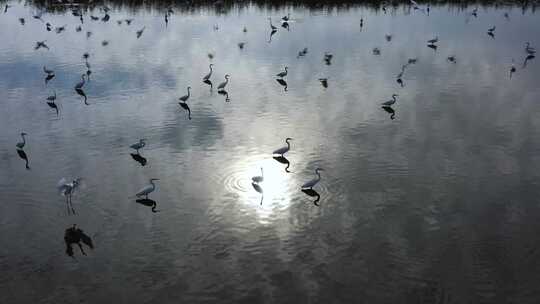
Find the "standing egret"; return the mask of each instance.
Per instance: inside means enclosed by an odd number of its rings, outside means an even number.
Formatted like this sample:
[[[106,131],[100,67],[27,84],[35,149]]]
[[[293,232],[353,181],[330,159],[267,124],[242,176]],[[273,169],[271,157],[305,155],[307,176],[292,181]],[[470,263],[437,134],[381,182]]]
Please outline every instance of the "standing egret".
[[[282,78],[286,76],[287,76],[288,72],[288,68],[289,67],[285,66],[284,71],[277,74],[275,75],[278,77]]]
[[[382,103],[383,106],[390,106],[394,104],[395,102],[396,104],[396,97],[400,95],[394,94],[392,96],[392,100],[388,100],[388,101]]]
[[[320,168],[316,168],[315,173],[317,174],[317,178],[315,178],[307,182],[300,187],[303,189],[312,189],[321,179],[321,177],[319,171],[324,171],[324,170]]]
[[[134,144],[130,145],[130,148],[135,149],[137,152],[138,153],[140,149],[143,149],[141,148],[145,147],[146,143],[146,139],[140,139],[139,142]]]
[[[270,26],[272,31],[277,31],[277,27],[275,27],[272,23],[271,17],[268,17],[269,23],[270,21]]]
[[[187,90],[188,94],[181,97],[178,99],[184,103],[189,99],[190,95],[190,91],[191,87],[189,86],[188,85]]]
[[[77,90],[81,90],[83,87],[85,83],[85,76],[87,75],[83,74],[81,75],[82,81],[76,84],[74,88]]]
[[[260,170],[261,168],[261,176],[256,176],[252,177],[252,182],[255,183],[259,183],[263,182],[264,178],[263,168],[261,166]]]
[[[286,138],[285,143],[286,141],[287,146],[285,146],[274,151],[273,150],[273,155],[279,155],[284,156],[284,154],[288,152],[290,149],[290,142],[288,141],[294,140],[291,138]]]
[[[213,70],[212,71],[213,64],[210,64],[209,67],[210,71],[209,72],[206,76],[203,77],[203,81],[205,81],[209,80],[212,74]]]
[[[17,148],[19,149],[23,149],[26,143],[25,136],[28,134],[24,132],[23,132],[19,134],[21,135],[23,141],[22,142],[18,142],[16,145]]]
[[[218,89],[218,91],[223,91],[228,83],[230,75],[226,74],[224,78],[225,78],[226,81],[219,84]]]
[[[160,179],[152,178],[149,180],[150,184],[151,185],[148,185],[139,190],[135,195],[136,197],[140,197],[145,196],[146,199],[148,199],[148,195],[154,191],[156,187],[156,186],[154,183],[154,181],[156,181]]]
[[[252,182],[251,184],[255,191],[256,191],[261,194],[261,198],[260,205],[262,205],[264,197],[264,192],[262,188],[258,183]]]
[[[56,90],[54,90],[54,95],[51,95],[46,98],[46,100],[50,102],[54,102],[56,100],[57,96],[56,94]]]
[[[180,100],[179,104],[182,108],[188,112],[188,119],[191,120],[191,112],[190,108],[187,103],[187,98],[183,99],[182,98],[186,97],[190,97],[188,96],[182,96],[184,97],[180,98]]]
[[[136,32],[137,39],[141,37],[145,29],[145,27],[143,27],[143,28]]]
[[[536,49],[532,47],[531,47],[529,42],[526,42],[526,46],[525,49],[526,53],[528,53],[530,55],[534,55],[536,53]]]
[[[57,184],[57,188],[60,194],[66,197],[66,204],[68,212],[69,213],[71,207],[71,212],[75,215],[75,211],[72,204],[72,195],[78,186],[80,185],[82,178],[77,178],[69,182],[64,178],[62,178]]]

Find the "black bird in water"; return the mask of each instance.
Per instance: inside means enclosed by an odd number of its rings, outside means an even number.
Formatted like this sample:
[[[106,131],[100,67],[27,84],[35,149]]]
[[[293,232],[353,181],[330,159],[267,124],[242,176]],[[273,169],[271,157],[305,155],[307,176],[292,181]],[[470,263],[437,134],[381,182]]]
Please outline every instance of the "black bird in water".
[[[156,210],[157,206],[157,202],[151,199],[145,198],[141,199],[137,199],[135,202],[145,206],[151,207],[151,211],[154,213],[160,212],[158,211],[160,210]]]
[[[324,89],[328,88],[328,78],[320,78],[318,79],[323,87],[324,88],[326,88]]]
[[[94,247],[92,240],[89,236],[84,233],[81,229],[77,228],[75,224],[73,226],[65,230],[64,240],[66,245],[66,254],[72,258],[74,254],[72,246],[74,244],[78,245],[83,255],[87,255],[86,254],[81,243],[81,242],[88,246],[89,248],[93,249]]]
[[[76,93],[82,97],[84,98],[84,104],[86,105],[90,105],[87,102],[87,96],[83,90],[81,89],[83,88],[75,88]]]
[[[20,21],[21,25],[25,25],[25,19],[23,18],[19,18],[19,23]]]
[[[136,33],[137,39],[141,37],[145,29],[145,27],[143,27],[143,28],[137,31]]]

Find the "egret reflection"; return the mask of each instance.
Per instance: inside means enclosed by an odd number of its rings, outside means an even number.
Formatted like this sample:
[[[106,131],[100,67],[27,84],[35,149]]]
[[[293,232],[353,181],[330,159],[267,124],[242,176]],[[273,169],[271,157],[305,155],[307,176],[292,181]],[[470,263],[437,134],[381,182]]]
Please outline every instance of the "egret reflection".
[[[154,213],[160,212],[158,211],[160,210],[156,210],[157,206],[157,202],[151,199],[145,198],[141,198],[143,199],[138,199],[137,198],[136,203],[149,207],[151,207],[151,211]]]
[[[18,155],[21,159],[25,161],[25,168],[28,170],[30,170],[29,164],[29,160],[27,155],[23,149],[19,149],[19,148],[16,150]]]
[[[141,155],[137,152],[138,153],[130,153],[130,155],[133,159],[134,160],[140,164],[141,166],[145,166],[147,163],[147,159]]]
[[[290,165],[290,163],[288,159],[286,157],[282,156],[273,156],[273,159],[281,163],[286,165],[285,170],[285,172],[290,173],[289,169]]]
[[[279,78],[275,80],[280,84],[280,85],[284,87],[284,91],[286,92],[288,88],[288,84],[287,83],[284,79]]]
[[[320,194],[316,191],[312,189],[302,189],[301,191],[306,194],[306,195],[311,197],[315,197],[315,199],[312,203],[317,206],[321,206],[319,204],[320,198]]]

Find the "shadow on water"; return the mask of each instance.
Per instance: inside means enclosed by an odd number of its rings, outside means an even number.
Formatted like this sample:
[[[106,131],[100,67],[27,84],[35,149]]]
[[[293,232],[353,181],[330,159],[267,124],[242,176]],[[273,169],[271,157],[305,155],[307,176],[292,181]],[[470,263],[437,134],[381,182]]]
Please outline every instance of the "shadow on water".
[[[141,198],[143,199],[138,199],[137,198],[136,203],[149,207],[151,207],[151,211],[154,213],[160,212],[158,211],[160,210],[156,210],[157,206],[157,202],[151,199],[145,198]]]
[[[307,195],[311,197],[315,197],[316,198],[313,202],[314,205],[319,206],[320,194],[316,191],[312,189],[302,189],[301,191]]]
[[[286,81],[283,79],[279,78],[275,80],[280,84],[280,85],[284,87],[284,91],[286,92],[288,87],[288,85]]]
[[[288,170],[290,166],[290,163],[288,159],[286,157],[282,156],[273,156],[273,159],[281,163],[286,165],[285,170],[285,172],[290,173],[292,173]]]
[[[30,170],[28,157],[24,150],[22,149],[17,149],[17,153],[21,159],[23,159],[25,162],[25,168],[28,170]]]
[[[386,112],[390,114],[390,119],[393,120],[395,119],[396,112],[395,111],[391,106],[382,106],[381,108]]]
[[[130,155],[133,159],[134,160],[140,164],[141,166],[145,166],[147,163],[147,159],[138,153],[130,153]]]
[[[86,234],[80,229],[73,225],[73,226],[65,230],[64,239],[66,247],[66,254],[71,257],[74,257],[73,246],[74,244],[78,245],[82,254],[87,255],[83,248],[83,244],[87,245],[89,248],[93,249],[94,247],[91,237]]]

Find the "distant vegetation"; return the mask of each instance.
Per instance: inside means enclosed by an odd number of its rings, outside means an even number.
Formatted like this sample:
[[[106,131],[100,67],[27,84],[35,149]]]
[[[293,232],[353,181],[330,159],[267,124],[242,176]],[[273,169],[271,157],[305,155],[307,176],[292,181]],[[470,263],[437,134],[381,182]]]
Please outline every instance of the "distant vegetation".
[[[345,9],[357,7],[366,7],[378,10],[384,7],[389,8],[395,6],[411,4],[409,0],[397,1],[339,0],[300,0],[296,1],[286,0],[253,0],[249,1],[235,0],[202,0],[183,1],[161,0],[147,1],[149,0],[123,0],[103,1],[99,0],[89,1],[82,0],[73,2],[74,5],[78,5],[88,9],[98,8],[106,5],[111,8],[148,9],[164,10],[168,8],[181,12],[186,12],[203,9],[213,10],[219,12],[225,13],[231,10],[244,8],[252,5],[261,8],[272,9],[276,9],[284,7],[298,7],[310,9]],[[540,4],[540,0],[528,1],[511,1],[481,0],[471,1],[461,0],[433,1],[426,1],[418,0],[419,5],[428,5],[433,6],[448,5],[453,7],[464,8],[489,6],[492,7],[519,7],[525,11],[530,10],[534,12]],[[48,11],[66,11],[71,9],[72,5],[67,1],[59,2],[60,1],[27,0],[26,3]],[[9,1],[4,0],[0,0],[2,4]]]

